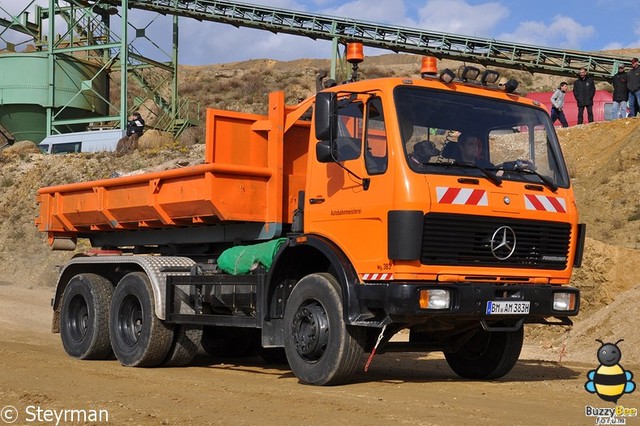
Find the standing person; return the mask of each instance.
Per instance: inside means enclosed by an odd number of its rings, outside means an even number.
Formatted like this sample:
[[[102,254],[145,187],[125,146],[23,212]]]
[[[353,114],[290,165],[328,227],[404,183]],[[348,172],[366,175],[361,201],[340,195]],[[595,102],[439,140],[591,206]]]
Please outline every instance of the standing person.
[[[612,79],[613,91],[613,104],[612,119],[625,118],[627,114],[627,102],[629,95],[628,96],[627,79],[627,74],[624,65],[620,64],[618,67],[618,73],[614,75]]]
[[[566,91],[568,87],[567,83],[563,81],[554,92],[550,99],[552,104],[551,111],[551,119],[553,124],[558,119],[563,127],[568,127],[568,123],[565,115],[563,110]]]
[[[638,58],[633,58],[631,62],[632,67],[627,74],[627,87],[629,91],[628,99],[629,105],[629,116],[634,118],[640,109],[640,68],[638,65]]]
[[[595,95],[595,84],[592,76],[587,74],[587,70],[584,67],[580,69],[578,79],[575,80],[573,87],[573,93],[577,103],[578,111],[577,124],[582,124],[583,122],[584,109],[587,108],[587,118],[589,123],[593,122],[593,99]]]

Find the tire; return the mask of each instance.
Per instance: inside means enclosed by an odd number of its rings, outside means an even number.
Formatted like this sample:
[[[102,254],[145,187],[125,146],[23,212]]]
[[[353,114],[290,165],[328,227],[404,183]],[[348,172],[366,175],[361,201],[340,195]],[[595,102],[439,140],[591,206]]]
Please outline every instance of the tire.
[[[197,353],[201,343],[202,333],[202,326],[183,325],[179,325],[174,328],[174,336],[172,345],[166,358],[163,363],[163,366],[172,367],[177,367],[189,365]]]
[[[250,356],[255,354],[257,338],[255,337],[258,330],[254,329],[233,327],[205,326],[203,330],[201,344],[206,353],[213,358],[234,358]]]
[[[364,349],[366,334],[364,328],[345,325],[343,318],[343,304],[339,285],[332,275],[324,273],[307,275],[296,284],[286,304],[284,317],[285,329],[285,352],[290,367],[301,382],[313,385],[337,385],[349,381],[360,362]]]
[[[462,378],[481,380],[497,379],[507,374],[515,365],[518,359],[523,345],[524,327],[516,331],[500,332],[490,332],[481,330],[467,341],[463,347],[456,352],[445,353],[445,357],[452,370]]]
[[[143,272],[133,272],[124,276],[118,284],[114,292],[112,300],[109,326],[111,342],[114,353],[122,365],[138,367],[151,367],[160,365],[166,358],[173,340],[173,330],[169,327],[155,315],[154,295],[148,278]]]
[[[61,308],[60,331],[62,343],[66,353],[75,358],[99,360],[108,359],[111,355],[111,346],[109,336],[109,313],[113,290],[113,286],[110,281],[101,276],[94,274],[81,274],[73,277],[69,282],[63,294]]]

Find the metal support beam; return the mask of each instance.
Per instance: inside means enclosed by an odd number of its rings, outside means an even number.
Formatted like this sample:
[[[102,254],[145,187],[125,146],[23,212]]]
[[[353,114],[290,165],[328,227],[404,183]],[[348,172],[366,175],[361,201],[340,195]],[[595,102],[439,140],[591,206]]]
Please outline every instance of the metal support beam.
[[[620,58],[587,52],[571,51],[501,41],[497,40],[442,33],[321,15],[229,1],[209,0],[178,1],[174,0],[129,0],[130,7],[203,20],[290,34],[331,41],[337,39],[344,43],[352,41],[360,42],[367,46],[399,52],[412,53],[500,67],[562,76],[576,76],[580,68],[586,67],[596,80],[610,80],[620,62]],[[115,0],[106,0],[114,4],[120,4]],[[627,66],[631,61],[623,61]]]

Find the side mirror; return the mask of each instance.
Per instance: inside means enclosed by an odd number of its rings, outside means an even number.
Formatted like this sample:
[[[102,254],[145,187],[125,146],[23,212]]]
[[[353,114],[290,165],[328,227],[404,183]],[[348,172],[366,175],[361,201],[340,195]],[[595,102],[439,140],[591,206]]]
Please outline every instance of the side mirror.
[[[335,161],[336,156],[334,150],[336,144],[329,141],[319,141],[316,145],[316,157],[318,162],[322,163],[326,163],[330,162]]]
[[[315,115],[315,131],[316,137],[319,141],[316,145],[316,156],[318,162],[325,163],[333,161],[337,158],[337,146],[336,142],[337,124],[337,97],[335,93],[329,92],[321,92],[316,94]]]
[[[316,94],[315,111],[315,131],[316,139],[322,141],[334,141],[336,137],[337,123],[337,98],[336,93],[328,92],[321,92]]]

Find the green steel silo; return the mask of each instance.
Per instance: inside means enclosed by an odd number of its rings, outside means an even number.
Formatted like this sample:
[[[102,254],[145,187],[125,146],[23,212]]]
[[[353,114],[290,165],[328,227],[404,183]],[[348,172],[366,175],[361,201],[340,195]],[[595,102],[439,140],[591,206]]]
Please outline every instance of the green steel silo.
[[[46,137],[47,108],[51,107],[54,114],[61,110],[63,111],[55,119],[79,118],[106,115],[108,108],[104,99],[108,99],[108,76],[104,73],[100,73],[97,65],[70,57],[57,57],[54,63],[54,81],[50,82],[49,61],[47,53],[34,52],[36,53],[6,53],[0,55],[0,124],[13,135],[16,140],[28,140],[38,143]],[[69,131],[86,131],[86,124],[69,125]],[[50,89],[54,97],[51,101]]]

